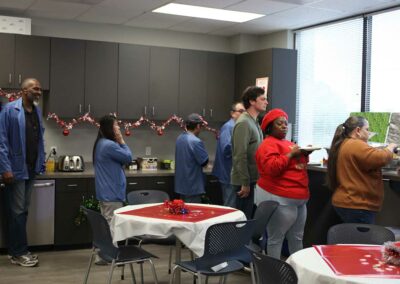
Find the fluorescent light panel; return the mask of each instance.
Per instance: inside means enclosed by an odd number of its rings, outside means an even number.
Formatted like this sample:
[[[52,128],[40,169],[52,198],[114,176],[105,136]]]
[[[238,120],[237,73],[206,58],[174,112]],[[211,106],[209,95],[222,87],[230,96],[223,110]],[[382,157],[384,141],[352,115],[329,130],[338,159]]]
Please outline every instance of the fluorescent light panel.
[[[154,10],[152,12],[184,16],[217,20],[223,21],[236,22],[242,23],[251,20],[262,17],[265,15],[259,14],[233,11],[220,9],[210,8],[198,6],[170,3]]]

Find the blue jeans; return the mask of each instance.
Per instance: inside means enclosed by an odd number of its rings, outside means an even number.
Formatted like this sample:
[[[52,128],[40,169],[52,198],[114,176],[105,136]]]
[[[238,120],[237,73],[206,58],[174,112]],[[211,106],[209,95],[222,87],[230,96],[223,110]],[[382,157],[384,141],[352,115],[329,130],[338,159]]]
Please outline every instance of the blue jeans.
[[[202,203],[201,197],[203,196],[201,195],[190,195],[192,196],[186,195],[182,195],[181,193],[180,198],[186,203]]]
[[[6,184],[5,191],[6,207],[8,226],[8,245],[9,255],[14,256],[20,256],[25,254],[28,252],[28,248],[26,226],[28,214],[28,210],[31,198],[34,178],[27,180],[18,180],[11,184]]]
[[[248,220],[252,218],[253,214],[254,204],[254,191],[255,183],[251,183],[253,184],[250,184],[250,192],[248,196],[244,198],[241,198],[237,196],[236,201],[236,208],[244,212],[245,215]],[[241,185],[232,185],[232,187],[236,195],[241,189]]]
[[[376,212],[367,210],[359,209],[354,209],[337,207],[333,206],[336,212],[345,224],[346,223],[357,223],[370,224],[374,224],[375,222]]]
[[[222,191],[223,197],[223,205],[231,207],[236,208],[236,198],[237,193],[236,192],[231,184],[220,183]]]
[[[267,225],[267,232],[268,236],[267,245],[267,254],[272,257],[280,260],[283,242],[286,236],[290,254],[294,253],[303,248],[303,242],[304,230],[307,214],[307,209],[306,204],[308,200],[287,198],[272,194],[256,186],[257,194],[262,195],[262,200],[270,200],[278,202],[279,205],[272,215]]]

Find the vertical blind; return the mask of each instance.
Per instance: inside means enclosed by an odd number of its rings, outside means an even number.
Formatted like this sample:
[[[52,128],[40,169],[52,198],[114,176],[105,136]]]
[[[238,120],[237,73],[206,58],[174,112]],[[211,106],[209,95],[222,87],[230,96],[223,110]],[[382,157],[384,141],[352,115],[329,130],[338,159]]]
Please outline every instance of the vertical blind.
[[[400,65],[400,10],[388,12],[376,15],[372,17],[371,59],[371,66],[370,110],[372,112],[400,112]]]
[[[298,69],[296,109],[296,120],[295,135],[298,145],[303,146],[309,145],[329,147],[336,128],[339,124],[344,122],[351,112],[361,111],[362,52],[363,42],[363,18],[358,18],[349,21],[337,23],[297,32],[295,45],[298,52]],[[311,155],[311,161],[320,161],[327,152],[317,151]]]

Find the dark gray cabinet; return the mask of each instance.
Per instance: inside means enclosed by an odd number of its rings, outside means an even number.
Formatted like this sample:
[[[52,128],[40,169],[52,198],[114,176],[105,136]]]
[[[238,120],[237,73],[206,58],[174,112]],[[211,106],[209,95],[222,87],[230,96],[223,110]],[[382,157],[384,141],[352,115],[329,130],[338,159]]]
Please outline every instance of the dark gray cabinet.
[[[127,194],[132,191],[139,190],[159,190],[164,191],[168,193],[171,199],[174,198],[174,176],[161,176],[159,177],[155,176],[150,177],[131,177],[127,178],[127,185],[126,192]]]
[[[296,109],[296,93],[297,71],[297,50],[273,48],[238,55],[236,59],[236,97],[239,98],[246,87],[251,85],[255,85],[255,79],[261,77],[269,77],[268,96],[269,105],[267,109],[276,108],[283,108],[289,117],[289,122],[295,123]]]
[[[179,112],[182,117],[186,117],[189,113],[198,113],[204,117],[207,121],[217,121],[219,122],[227,120],[229,116],[230,107],[233,101],[234,96],[235,56],[232,54],[186,50],[181,50],[180,55],[180,77]]]
[[[51,67],[50,84],[51,88],[48,96],[44,98],[46,102],[45,106],[48,112],[54,112],[61,117],[75,117],[84,113],[85,66],[85,41],[68,39],[52,38],[51,41]]]
[[[180,50],[180,67],[179,74],[180,72],[179,89],[179,113],[181,117],[185,118],[192,113],[198,113],[204,116],[206,111],[207,89],[207,52],[190,50]]]
[[[1,62],[0,71],[0,87],[7,88],[19,88],[23,80],[27,78],[34,78],[38,79],[45,90],[49,89],[50,47],[50,39],[46,37],[31,36],[4,34],[0,34],[0,58]]]
[[[149,103],[147,113],[149,117],[156,120],[165,119],[178,112],[179,77],[179,49],[158,47],[150,47],[150,74]]]
[[[87,41],[86,44],[85,71],[85,110],[91,113],[95,117],[99,117],[117,111],[117,99],[118,77],[118,43],[113,43],[103,42]]]
[[[91,198],[94,194],[94,180],[92,179],[80,178],[68,179],[57,179],[56,182],[55,207],[55,235],[54,244],[57,246],[76,245],[81,244],[87,244],[91,242],[91,231],[88,222],[84,222],[78,225],[75,223],[75,219],[78,215],[80,207],[84,198]]]
[[[229,119],[229,114],[234,97],[235,67],[235,56],[232,54],[208,52],[207,69],[207,99],[206,118],[210,121],[224,121]]]
[[[148,113],[149,98],[149,81],[150,47],[137,45],[123,44],[119,44],[119,55],[118,90],[118,105],[117,110],[120,118],[129,118],[127,119],[137,118]]]

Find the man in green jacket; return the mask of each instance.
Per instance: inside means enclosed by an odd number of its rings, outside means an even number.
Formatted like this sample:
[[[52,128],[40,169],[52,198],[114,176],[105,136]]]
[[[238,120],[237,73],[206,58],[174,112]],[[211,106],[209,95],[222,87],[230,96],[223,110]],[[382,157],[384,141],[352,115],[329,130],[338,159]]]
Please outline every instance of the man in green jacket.
[[[237,119],[232,136],[232,164],[231,181],[233,188],[237,193],[237,198],[236,205],[237,209],[242,210],[248,219],[252,217],[254,201],[254,188],[258,177],[258,173],[255,158],[255,153],[259,145],[263,139],[263,135],[256,117],[262,112],[265,111],[268,104],[266,95],[264,89],[256,86],[250,86],[245,89],[242,96],[242,101],[246,111]]]

